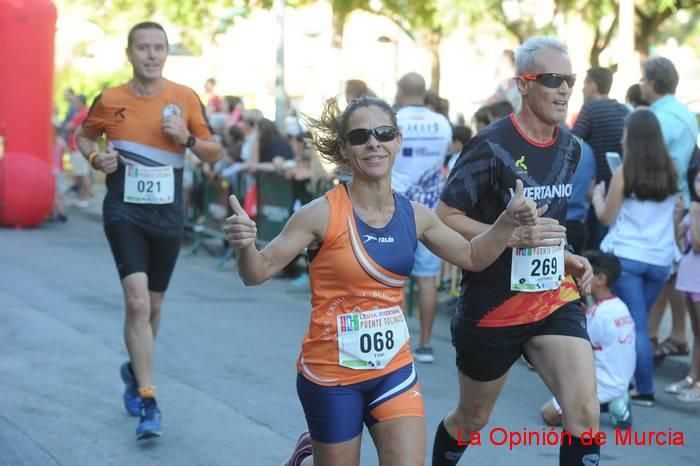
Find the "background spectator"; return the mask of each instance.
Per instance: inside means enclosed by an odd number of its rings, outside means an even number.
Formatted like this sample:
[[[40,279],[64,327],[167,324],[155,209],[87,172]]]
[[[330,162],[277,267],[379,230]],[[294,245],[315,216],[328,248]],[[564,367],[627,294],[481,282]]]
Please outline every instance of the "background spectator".
[[[210,78],[205,81],[204,85],[206,100],[206,104],[207,114],[210,115],[224,112],[223,101],[221,97],[217,95],[215,89],[216,85],[216,81],[214,78]]]
[[[590,204],[590,197],[595,184],[595,160],[592,148],[586,142],[581,140],[582,150],[580,160],[572,179],[572,194],[568,201],[567,215],[566,220],[567,236],[567,240],[574,250],[575,254],[581,254],[587,247],[589,233],[588,232],[587,221]]]
[[[453,167],[463,148],[472,137],[472,132],[470,128],[465,126],[454,126],[453,129],[452,143],[450,147],[450,153],[446,159],[445,165],[448,173]]]
[[[496,75],[500,81],[496,90],[492,96],[488,98],[487,103],[493,103],[505,101],[509,103],[514,111],[518,111],[522,105],[521,98],[514,80],[515,72],[515,56],[513,51],[507,49],[502,52]]]
[[[698,125],[694,115],[675,96],[679,78],[676,68],[670,60],[664,57],[653,57],[645,62],[640,87],[643,98],[650,102],[650,109],[656,116],[660,124],[664,142],[677,171],[680,192],[688,208],[690,195],[686,174],[693,152],[696,147],[698,135]],[[669,355],[688,355],[685,300],[681,293],[675,291],[674,276],[663,290],[651,313],[649,325],[651,338],[657,339],[659,325],[669,302],[671,306],[672,324],[671,334],[655,349],[655,359],[660,360]]]
[[[484,105],[477,110],[474,114],[472,120],[475,132],[477,133],[482,129],[490,124],[490,120],[488,112],[488,105]]]
[[[260,154],[259,159],[259,163],[272,162],[278,157],[284,160],[294,160],[294,153],[288,140],[281,135],[275,123],[270,120],[263,118],[258,125],[258,138]]]
[[[351,79],[346,82],[345,93],[346,102],[350,102],[359,98],[363,96],[376,96],[374,92],[368,88],[367,84],[363,80]]]
[[[399,107],[397,114],[398,125],[403,135],[402,147],[395,160],[392,172],[391,184],[395,191],[404,195],[410,200],[424,205],[431,209],[435,209],[442,187],[442,166],[452,140],[451,125],[445,116],[431,110],[425,105],[426,87],[424,78],[419,73],[411,72],[401,77],[397,84],[396,103]],[[441,260],[423,245],[419,243],[416,250],[413,269],[411,273],[416,279],[420,312],[421,335],[418,344],[414,349],[414,356],[417,361],[429,363],[435,359],[430,344],[433,323],[437,309],[437,295],[436,280],[440,272]]]
[[[654,406],[653,355],[647,329],[648,312],[669,277],[676,250],[674,233],[673,210],[678,190],[677,174],[663,142],[659,122],[651,111],[640,109],[630,114],[626,121],[623,145],[623,166],[613,174],[607,195],[604,199],[605,186],[602,180],[596,187],[593,194],[593,204],[599,220],[604,224],[612,226],[601,244],[601,250],[615,254],[621,260],[622,274],[615,288],[615,292],[627,305],[635,321],[637,361],[635,375],[635,390],[631,396],[633,402],[646,406]]]
[[[628,387],[629,382],[635,370],[634,323],[624,302],[613,294],[612,289],[621,274],[621,267],[618,258],[611,254],[607,254],[596,251],[589,251],[584,254],[592,266],[594,275],[591,285],[591,294],[595,304],[586,309],[587,328],[594,354],[596,373],[597,392],[601,413],[610,413],[614,426],[623,429],[630,428],[632,421],[632,417]],[[560,425],[562,421],[562,413],[557,399],[553,398],[541,408],[542,417],[548,425]]]
[[[241,98],[237,96],[227,95],[224,98],[224,111],[226,114],[226,121],[225,125],[227,128],[236,125],[241,121],[245,107],[243,102]]]
[[[70,152],[72,172],[74,179],[74,183],[78,191],[78,200],[76,204],[79,207],[84,208],[88,207],[91,194],[91,170],[87,160],[78,149],[76,139],[76,132],[88,115],[89,110],[86,104],[86,97],[83,95],[73,95],[73,105],[74,113],[66,128],[68,132],[68,148]]]
[[[638,107],[649,107],[649,102],[642,97],[640,84],[636,83],[629,87],[626,93],[626,99],[625,99],[629,109],[632,110],[636,109]]]
[[[689,214],[685,216],[679,229],[679,241],[681,248],[685,253],[680,263],[677,278],[676,289],[684,293],[687,303],[694,338],[692,352],[690,371],[684,379],[666,387],[665,392],[676,394],[678,399],[685,402],[700,402],[700,174],[698,164],[694,164],[689,171],[691,205],[689,210]]]
[[[486,107],[486,111],[488,116],[489,124],[494,122],[506,116],[511,114],[514,110],[512,104],[507,101],[499,101],[491,104]]]
[[[64,100],[67,102],[68,106],[67,110],[61,125],[61,132],[60,134],[64,141],[68,141],[69,136],[69,132],[68,125],[71,120],[75,114],[76,110],[74,105],[75,93],[73,89],[69,87],[64,90],[63,95]]]
[[[66,189],[63,172],[63,154],[67,151],[66,143],[60,135],[61,131],[61,124],[55,115],[52,122],[53,137],[53,145],[52,170],[55,180],[55,196],[54,205],[50,219],[51,221],[66,222],[67,218],[65,210],[64,195]]]
[[[621,154],[621,143],[625,117],[630,112],[626,106],[608,97],[613,81],[613,73],[608,68],[595,67],[588,70],[583,86],[584,104],[579,113],[572,131],[590,145],[594,153],[596,168],[596,182],[610,183],[611,173],[606,157],[606,151]],[[607,230],[597,220],[594,213],[590,212],[588,224],[589,239],[587,248],[597,249]]]
[[[690,197],[686,174],[692,155],[697,144],[698,134],[698,124],[695,117],[686,106],[676,99],[675,94],[679,80],[679,76],[673,63],[665,57],[653,57],[645,62],[640,87],[643,98],[650,102],[650,109],[656,116],[660,124],[664,142],[675,165],[678,175],[679,189],[684,198],[687,207],[689,205]]]
[[[425,96],[424,101],[424,105],[429,109],[444,116],[449,120],[449,102],[447,99],[440,97],[435,91],[427,90]]]

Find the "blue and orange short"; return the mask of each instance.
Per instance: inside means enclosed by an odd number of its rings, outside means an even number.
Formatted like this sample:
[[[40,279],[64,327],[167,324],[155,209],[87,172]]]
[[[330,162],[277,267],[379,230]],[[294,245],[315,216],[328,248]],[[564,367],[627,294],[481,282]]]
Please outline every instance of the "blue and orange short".
[[[297,392],[304,410],[310,434],[314,440],[324,443],[339,443],[352,439],[361,434],[364,424],[369,428],[379,422],[397,418],[411,416],[424,417],[424,404],[414,365],[411,363],[381,377],[352,385],[322,386],[308,380],[300,373],[297,377]]]

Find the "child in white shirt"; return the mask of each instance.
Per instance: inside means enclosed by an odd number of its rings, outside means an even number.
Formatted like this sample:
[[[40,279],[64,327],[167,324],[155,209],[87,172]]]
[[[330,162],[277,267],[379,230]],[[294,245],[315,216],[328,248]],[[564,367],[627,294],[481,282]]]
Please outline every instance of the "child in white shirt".
[[[583,253],[591,264],[594,274],[591,287],[591,295],[595,304],[587,308],[586,313],[588,332],[593,349],[596,369],[597,391],[602,413],[608,411],[614,425],[624,429],[630,426],[632,421],[628,391],[628,384],[634,373],[636,361],[635,346],[635,329],[633,320],[625,303],[613,294],[611,289],[621,272],[619,261],[614,255],[597,251]],[[541,408],[542,417],[548,425],[560,425],[562,421],[562,410],[554,397]]]

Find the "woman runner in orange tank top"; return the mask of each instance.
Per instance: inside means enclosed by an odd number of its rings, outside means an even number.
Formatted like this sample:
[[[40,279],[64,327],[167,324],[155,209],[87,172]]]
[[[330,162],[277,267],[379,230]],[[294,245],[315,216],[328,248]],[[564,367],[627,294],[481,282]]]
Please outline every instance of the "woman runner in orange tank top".
[[[410,273],[416,240],[423,242],[433,253],[467,270],[478,271],[492,263],[504,250],[515,227],[522,224],[533,224],[539,214],[533,202],[524,198],[522,183],[517,180],[514,197],[490,229],[470,242],[444,225],[433,211],[392,192],[391,185],[392,165],[402,143],[394,112],[385,101],[369,96],[352,101],[342,113],[334,99],[328,101],[321,117],[308,122],[314,133],[314,143],[322,158],[351,170],[352,180],[346,185],[340,185],[294,213],[280,234],[260,251],[255,247],[256,225],[245,213],[234,195],[230,199],[234,215],[227,219],[224,230],[232,246],[236,248],[239,274],[246,285],[259,285],[277,273],[306,248],[312,258],[310,264],[312,310],[310,323],[298,361],[297,387],[311,433],[303,433],[286,465],[355,466],[360,465],[360,442],[363,423],[369,428],[377,448],[380,464],[401,466],[424,465],[425,431],[422,400],[408,344],[409,336],[402,310],[403,287]]]

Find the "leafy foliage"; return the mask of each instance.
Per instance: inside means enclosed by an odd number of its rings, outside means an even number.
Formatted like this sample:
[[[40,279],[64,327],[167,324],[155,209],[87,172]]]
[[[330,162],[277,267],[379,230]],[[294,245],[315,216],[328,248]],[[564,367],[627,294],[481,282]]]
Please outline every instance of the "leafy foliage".
[[[644,55],[648,54],[652,45],[664,36],[667,20],[673,16],[679,9],[686,9],[693,13],[693,21],[697,22],[698,12],[698,0],[638,0],[635,4],[635,12],[637,20],[637,24],[635,30],[635,44],[637,51]],[[691,27],[685,30],[679,28],[679,32],[686,35],[675,37],[679,40],[682,40],[693,32],[694,28]]]
[[[620,0],[554,0],[549,22],[539,26],[535,20],[547,13],[532,8],[533,0],[416,0],[383,0],[377,3],[366,0],[330,0],[333,11],[333,47],[341,47],[345,21],[354,10],[362,10],[386,16],[399,26],[411,38],[421,42],[429,48],[433,57],[432,83],[439,82],[439,48],[443,34],[461,27],[495,21],[520,42],[533,35],[554,32],[553,19],[558,15],[578,14],[594,30],[595,38],[590,57],[591,63],[596,64],[600,53],[609,45],[617,26],[617,21],[605,20],[616,16]],[[58,0],[59,7],[89,11],[89,19],[109,34],[123,34],[134,23],[160,15],[181,28],[182,42],[187,49],[196,53],[202,44],[234,24],[237,18],[246,17],[254,8],[271,8],[274,0]],[[649,53],[650,45],[669,36],[670,32],[680,41],[697,31],[700,15],[691,15],[691,21],[683,27],[676,24],[666,27],[668,20],[680,9],[697,10],[697,0],[635,0],[636,28],[636,48],[643,54]],[[65,69],[58,77],[58,83],[82,89],[86,84]],[[316,0],[285,0],[288,7],[300,7],[312,3]]]

